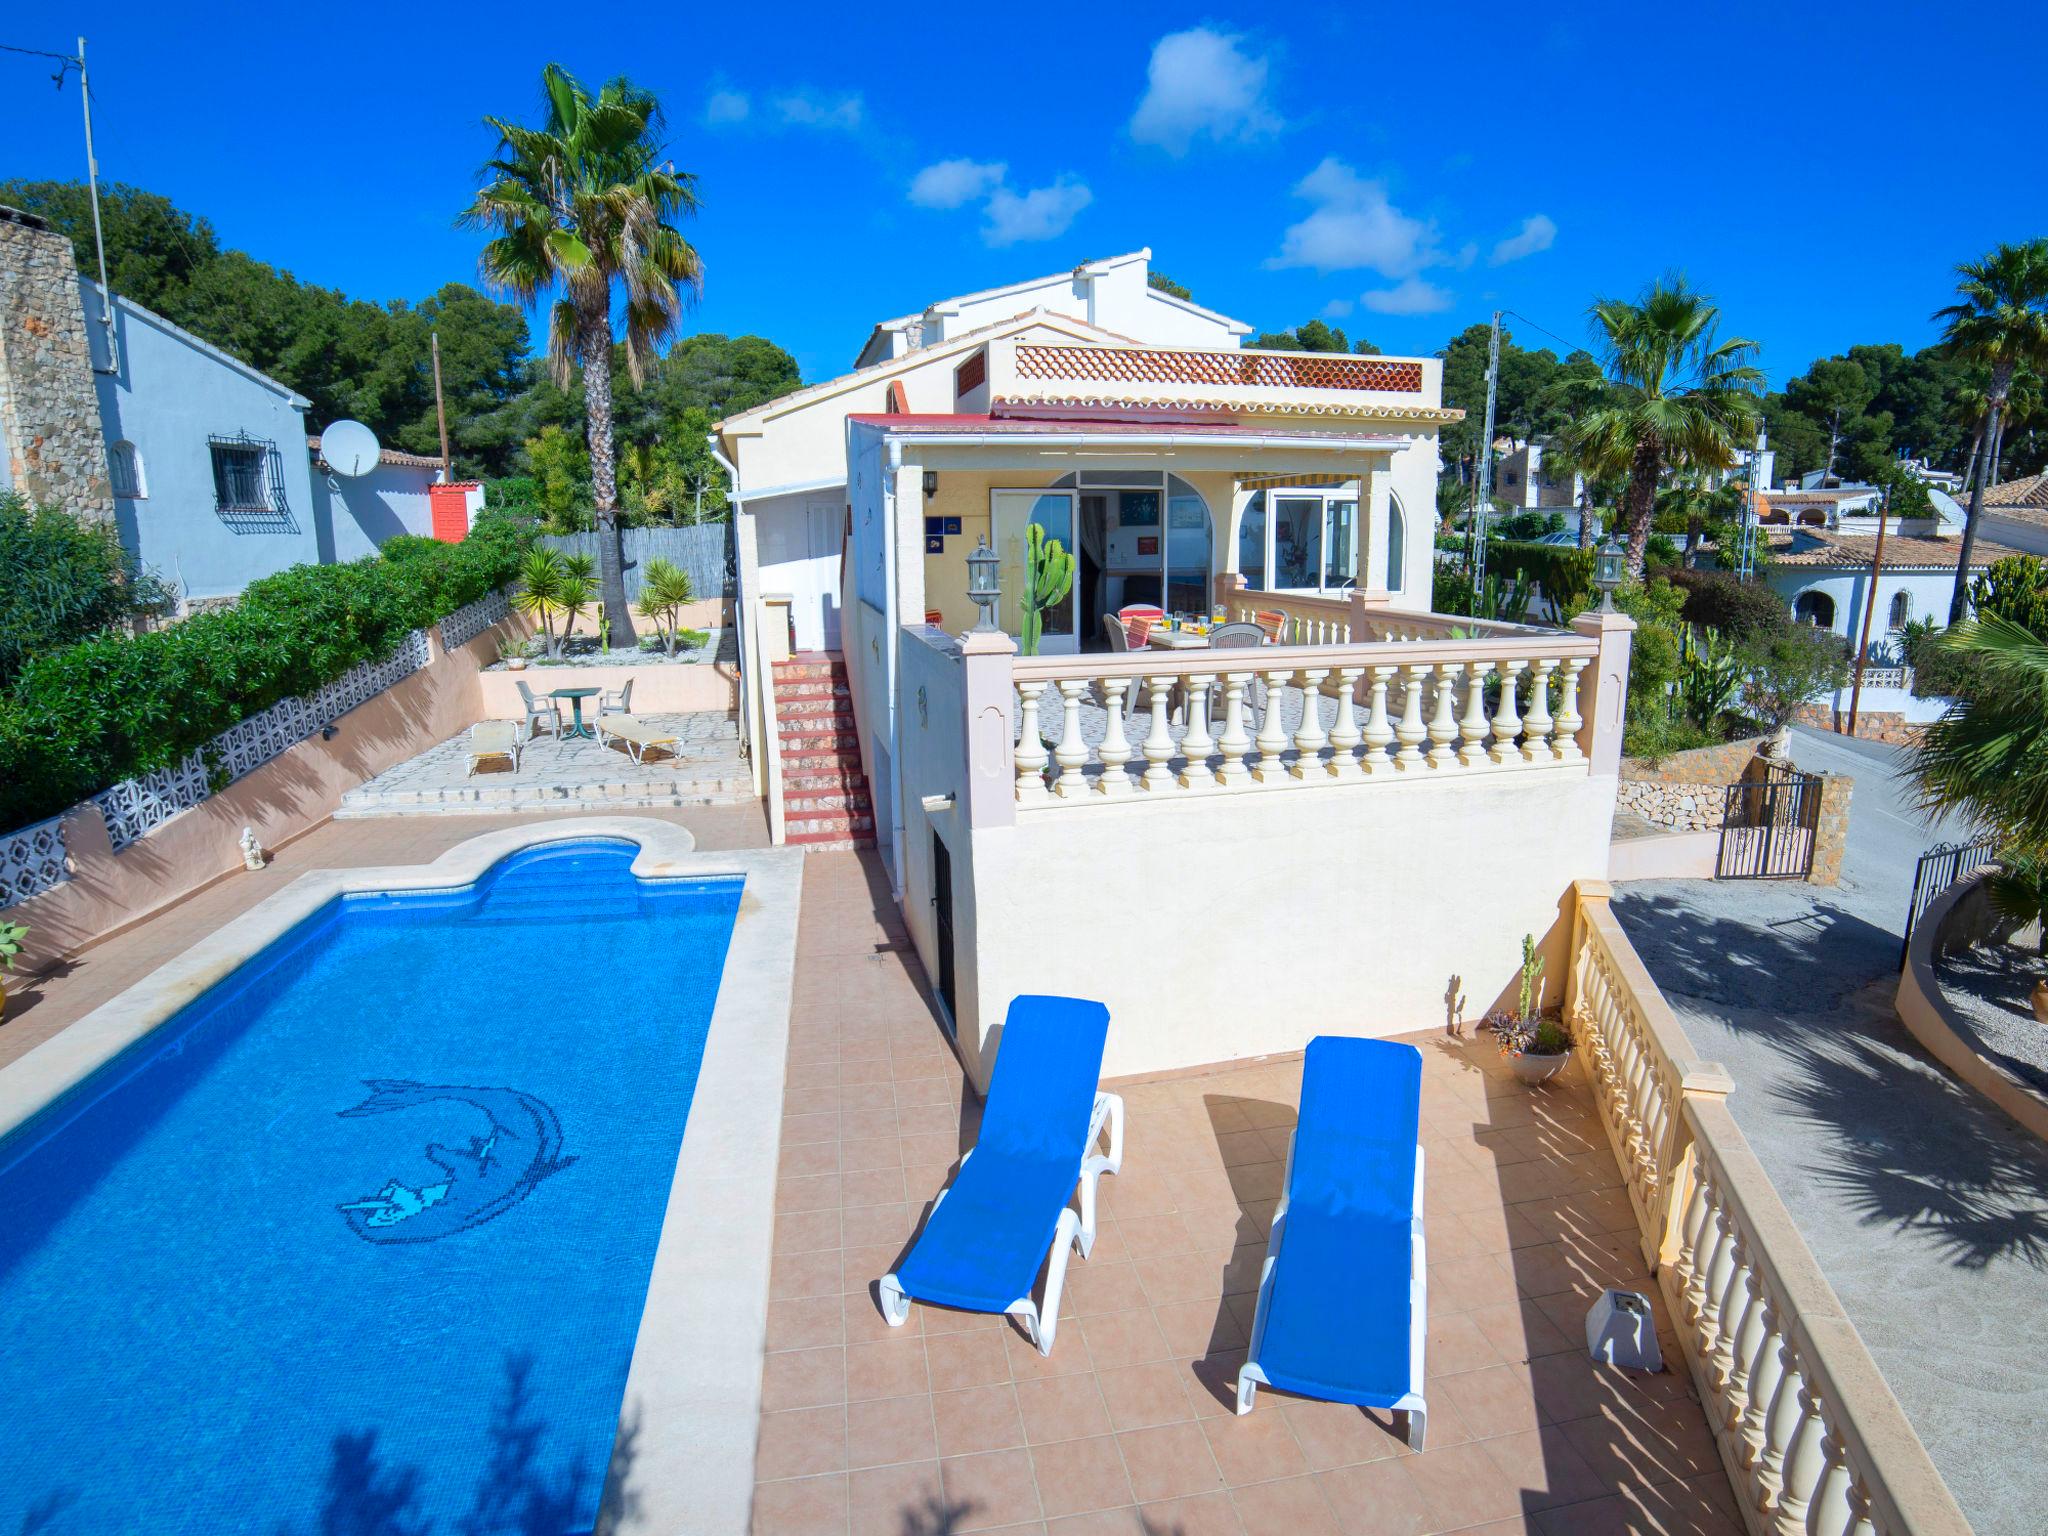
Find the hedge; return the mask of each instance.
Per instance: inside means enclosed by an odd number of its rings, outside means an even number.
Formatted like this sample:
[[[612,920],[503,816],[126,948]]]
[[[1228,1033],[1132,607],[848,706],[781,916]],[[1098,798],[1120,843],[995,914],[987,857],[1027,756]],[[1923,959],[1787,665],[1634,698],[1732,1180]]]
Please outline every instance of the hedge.
[[[1537,585],[1557,618],[1583,609],[1592,594],[1595,549],[1508,540],[1489,540],[1487,559],[1489,574],[1497,572],[1505,579],[1523,578]]]
[[[486,515],[461,545],[408,536],[388,540],[379,555],[348,564],[296,566],[250,584],[237,605],[139,635],[103,634],[32,658],[0,698],[0,829],[11,829],[58,813],[114,783],[178,763],[231,726],[287,697],[308,695],[358,665],[392,655],[410,631],[424,627],[506,583],[515,574],[523,537],[513,526]]]

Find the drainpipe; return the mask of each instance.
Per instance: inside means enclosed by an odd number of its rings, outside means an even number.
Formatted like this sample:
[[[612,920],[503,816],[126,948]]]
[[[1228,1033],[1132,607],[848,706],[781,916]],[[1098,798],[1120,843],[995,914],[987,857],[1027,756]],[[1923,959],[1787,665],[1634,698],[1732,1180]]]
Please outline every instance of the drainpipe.
[[[885,567],[884,686],[887,741],[890,767],[889,842],[892,892],[900,908],[904,897],[900,779],[902,775],[897,691],[899,598],[898,593],[898,544],[896,482],[902,462],[902,443],[892,436],[888,441],[882,487]]]
[[[750,689],[760,681],[752,676],[748,664],[746,610],[743,563],[738,557],[738,519],[743,515],[744,497],[740,488],[740,474],[735,463],[722,453],[716,433],[708,433],[706,438],[711,457],[729,476],[730,488],[728,500],[734,546],[735,618],[736,644],[742,672],[742,685],[738,690],[740,706],[740,736],[743,744],[749,741]]]

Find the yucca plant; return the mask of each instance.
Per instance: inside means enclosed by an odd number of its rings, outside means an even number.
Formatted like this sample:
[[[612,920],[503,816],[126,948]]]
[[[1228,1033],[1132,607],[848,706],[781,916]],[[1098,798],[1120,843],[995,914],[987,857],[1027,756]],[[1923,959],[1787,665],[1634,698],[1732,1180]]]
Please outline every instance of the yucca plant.
[[[1736,645],[1711,628],[1688,626],[1684,639],[1679,682],[1679,704],[1686,717],[1704,726],[1712,726],[1734,701],[1744,677]]]
[[[578,621],[600,597],[596,563],[588,554],[574,553],[563,558],[558,601],[563,617],[561,640],[566,644]]]
[[[653,557],[647,564],[643,589],[637,605],[638,612],[655,623],[666,655],[674,656],[680,630],[682,610],[695,599],[693,583],[687,571],[661,557]]]
[[[564,571],[562,557],[552,548],[536,545],[525,552],[519,565],[516,588],[511,599],[512,606],[518,611],[535,619],[540,625],[546,653],[551,657],[558,653],[553,623],[555,615],[560,612],[564,585]]]

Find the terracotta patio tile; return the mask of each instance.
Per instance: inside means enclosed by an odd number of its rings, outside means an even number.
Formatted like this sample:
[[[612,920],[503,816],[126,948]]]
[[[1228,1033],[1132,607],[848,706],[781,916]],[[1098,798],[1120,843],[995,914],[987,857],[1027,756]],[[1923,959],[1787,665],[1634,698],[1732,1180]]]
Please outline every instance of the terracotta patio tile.
[[[923,1337],[905,1333],[871,1343],[849,1344],[844,1351],[847,1399],[851,1402],[890,1398],[931,1390],[926,1355],[927,1342]]]
[[[956,1513],[950,1530],[960,1532],[990,1530],[1041,1516],[1035,1479],[1029,1454],[1021,1448],[960,1457],[941,1458],[940,1466],[947,1508]]]
[[[847,1352],[834,1347],[771,1353],[764,1360],[762,1403],[764,1413],[782,1410],[844,1404],[847,1390]]]
[[[904,1323],[893,1328],[887,1324],[871,1288],[857,1292],[845,1292],[837,1298],[842,1311],[844,1340],[847,1344],[867,1343],[925,1334],[926,1310],[912,1304]]]
[[[1163,1362],[1097,1371],[1097,1378],[1113,1428],[1120,1431],[1151,1427],[1191,1419],[1193,1415],[1187,1393],[1182,1388],[1179,1368]]]
[[[845,1435],[847,1465],[853,1469],[935,1460],[936,1455],[932,1397],[919,1393],[901,1397],[854,1402],[848,1406]]]
[[[930,1365],[932,1391],[937,1392],[1009,1382],[1010,1372],[1006,1350],[1002,1336],[991,1328],[932,1336],[928,1322],[926,1347]]]
[[[1106,1369],[1168,1359],[1173,1353],[1150,1307],[1137,1307],[1122,1311],[1081,1317],[1076,1322],[1097,1368]]]
[[[1107,1434],[1094,1437],[1054,1442],[1035,1447],[1031,1452],[1043,1512],[1049,1517],[1129,1506],[1133,1501],[1133,1490],[1115,1439]]]
[[[1404,1460],[1390,1458],[1331,1469],[1317,1474],[1325,1499],[1345,1536],[1421,1536],[1430,1523],[1421,1492],[1407,1475]]]
[[[1018,1447],[1024,1444],[1024,1435],[1014,1390],[1006,1379],[1001,1384],[935,1393],[931,1399],[939,1452],[942,1458]]]
[[[903,1163],[903,1151],[901,1139],[895,1136],[862,1140],[846,1140],[839,1144],[841,1170],[847,1172],[888,1167],[900,1167]]]
[[[1015,1383],[1015,1390],[1027,1444],[1035,1445],[1108,1433],[1111,1427],[1103,1397],[1092,1372]]]
[[[760,1422],[755,1471],[758,1480],[806,1477],[843,1471],[846,1467],[847,1433],[847,1412],[844,1404],[763,1414]]]
[[[833,1208],[810,1211],[785,1213],[776,1219],[774,1236],[775,1252],[791,1254],[838,1249],[842,1242],[840,1210]]]
[[[921,1529],[936,1531],[947,1528],[943,1523],[946,1506],[939,1467],[936,1460],[853,1471],[849,1480],[849,1501],[852,1529],[856,1536]]]
[[[843,1205],[848,1208],[879,1206],[902,1206],[907,1200],[903,1169],[891,1166],[843,1172],[840,1177]]]
[[[1534,1430],[1547,1421],[1536,1402],[1528,1366],[1503,1364],[1446,1378],[1429,1384],[1431,1399],[1442,1398],[1454,1405],[1475,1439]]]
[[[765,1348],[770,1351],[836,1346],[844,1342],[844,1328],[841,1305],[835,1297],[808,1297],[768,1302],[768,1321]]]
[[[1421,1495],[1425,1516],[1425,1531],[1450,1532],[1522,1514],[1522,1498],[1484,1449],[1482,1441],[1464,1445],[1430,1449],[1421,1454],[1403,1459],[1401,1465]]]
[[[1158,1536],[1169,1531],[1177,1536],[1249,1536],[1227,1493],[1212,1493],[1188,1498],[1145,1504],[1138,1510],[1145,1523],[1141,1528],[1143,1536]]]
[[[1130,1263],[1097,1263],[1086,1261],[1069,1266],[1063,1302],[1071,1302],[1073,1315],[1082,1317],[1120,1311],[1149,1304],[1150,1300],[1140,1279],[1138,1265]]]
[[[848,1477],[842,1473],[816,1477],[756,1484],[752,1529],[756,1536],[845,1536],[849,1532]]]
[[[1258,1396],[1252,1417],[1277,1410],[1286,1419],[1310,1469],[1323,1470],[1396,1457],[1401,1442],[1382,1425],[1353,1405],[1286,1397],[1263,1389]],[[1437,1404],[1431,1403],[1431,1432],[1435,1433]]]
[[[1172,1355],[1182,1358],[1197,1358],[1216,1352],[1243,1348],[1249,1337],[1248,1331],[1229,1308],[1215,1301],[1203,1300],[1153,1306],[1152,1312]]]
[[[1554,1427],[1477,1442],[1513,1488],[1518,1491],[1524,1514],[1562,1504],[1576,1503],[1602,1496],[1610,1488],[1573,1448],[1561,1429]]]
[[[1283,1414],[1255,1412],[1249,1415],[1205,1418],[1201,1423],[1226,1484],[1234,1488],[1253,1483],[1305,1475],[1311,1469]]]
[[[782,1143],[785,1149],[795,1145],[821,1141],[836,1141],[840,1135],[840,1116],[836,1109],[827,1112],[795,1114],[785,1112],[782,1122]]]
[[[1232,1496],[1245,1527],[1251,1531],[1284,1533],[1288,1536],[1341,1536],[1339,1527],[1315,1477],[1302,1476],[1281,1481],[1265,1482],[1234,1489]]]
[[[1429,1377],[1448,1376],[1501,1363],[1501,1356],[1472,1312],[1432,1316],[1425,1341],[1424,1358]]]
[[[1011,1378],[1018,1382],[1046,1380],[1077,1374],[1092,1374],[1097,1364],[1076,1321],[1063,1321],[1056,1332],[1055,1346],[1050,1355],[1043,1354],[1017,1327],[1006,1325],[998,1331],[1004,1342]]]
[[[1138,1501],[1143,1504],[1217,1491],[1223,1487],[1222,1477],[1200,1427],[1191,1422],[1118,1433],[1117,1438]]]

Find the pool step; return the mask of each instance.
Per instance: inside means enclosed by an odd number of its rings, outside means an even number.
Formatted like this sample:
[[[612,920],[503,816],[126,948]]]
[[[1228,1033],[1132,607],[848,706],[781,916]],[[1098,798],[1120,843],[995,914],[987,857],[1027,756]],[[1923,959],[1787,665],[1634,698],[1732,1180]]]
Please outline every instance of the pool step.
[[[839,653],[816,652],[797,655],[774,666],[775,715],[781,762],[785,841],[814,850],[874,846],[875,816],[860,757],[857,721],[843,658]]]

